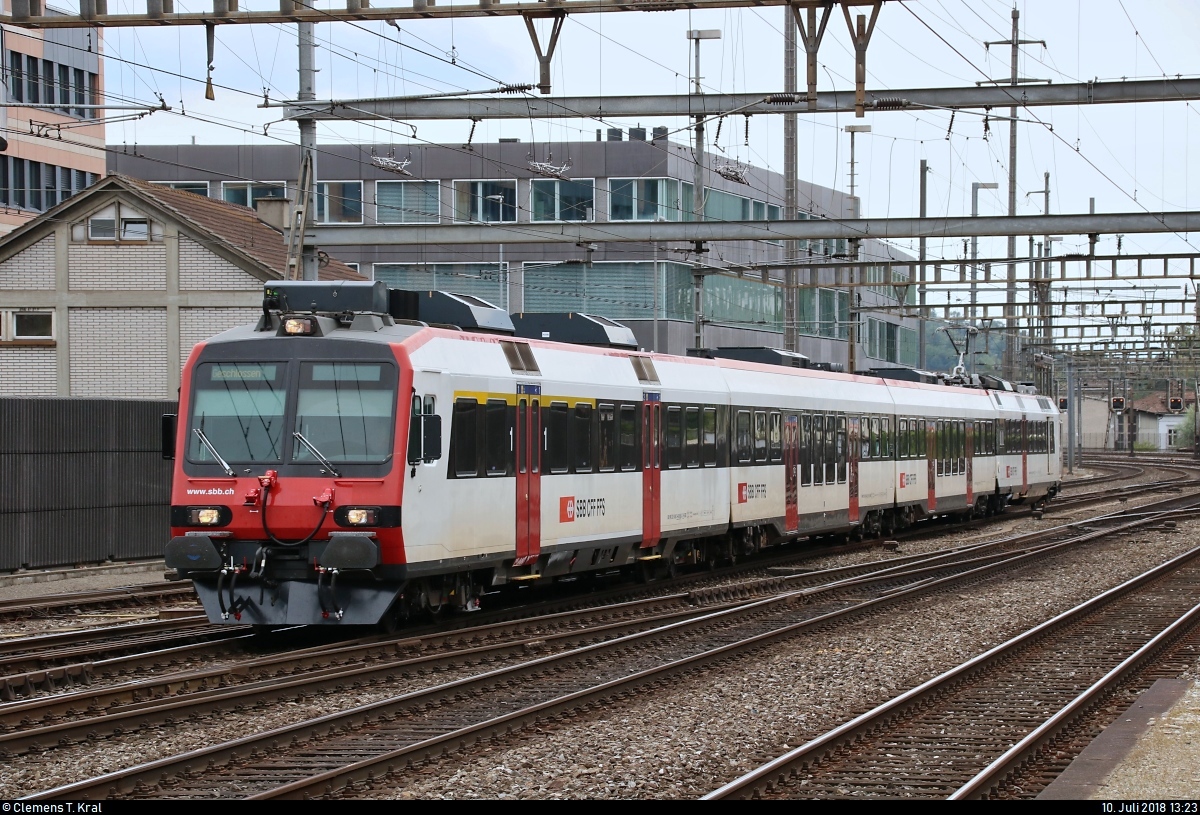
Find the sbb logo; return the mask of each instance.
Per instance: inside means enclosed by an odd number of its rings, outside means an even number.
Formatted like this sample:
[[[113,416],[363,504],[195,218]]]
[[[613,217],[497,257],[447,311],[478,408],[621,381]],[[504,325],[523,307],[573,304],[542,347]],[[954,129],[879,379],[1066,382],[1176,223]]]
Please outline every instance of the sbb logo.
[[[742,482],[738,484],[738,503],[745,503],[753,499],[766,497],[766,484],[750,484]]]
[[[898,477],[899,479],[899,487],[902,488],[913,485],[917,483],[917,473],[900,473]]]
[[[575,521],[575,499],[572,495],[571,497],[560,497],[560,523],[567,523]]]

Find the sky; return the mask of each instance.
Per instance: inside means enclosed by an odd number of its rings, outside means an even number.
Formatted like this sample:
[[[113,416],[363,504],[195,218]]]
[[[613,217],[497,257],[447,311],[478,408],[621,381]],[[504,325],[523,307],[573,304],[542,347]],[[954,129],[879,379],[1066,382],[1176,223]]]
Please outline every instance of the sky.
[[[279,118],[279,109],[260,109],[265,93],[273,102],[294,98],[296,83],[296,25],[218,26],[213,75],[216,101],[204,100],[205,50],[202,26],[111,29],[104,34],[109,98],[156,103],[159,95],[174,110],[108,127],[108,143],[295,144],[299,133],[292,122],[263,126]],[[1050,172],[1051,212],[1087,212],[1092,197],[1098,213],[1200,209],[1200,104],[1183,102],[1022,110],[1018,126],[1017,215],[1042,213],[1044,173]],[[702,74],[706,93],[766,93],[782,91],[784,7],[688,12],[621,12],[568,15],[552,65],[553,94],[608,95],[687,93],[691,60],[687,29],[720,28],[723,39],[702,43]],[[521,18],[404,21],[398,30],[381,22],[318,24],[318,99],[483,91],[502,83],[536,83],[537,63]],[[857,136],[858,182],[864,217],[897,217],[918,215],[918,167],[922,158],[930,164],[928,212],[933,216],[970,214],[972,181],[997,182],[1001,189],[980,191],[980,215],[1007,214],[1008,122],[985,120],[981,112],[900,111],[867,113],[873,133]],[[1062,82],[1200,75],[1195,33],[1200,30],[1200,5],[1192,0],[1041,0],[1019,3],[1021,37],[1047,43],[1022,46],[1020,76]],[[1009,47],[983,45],[1010,37],[1012,0],[889,0],[882,8],[867,54],[868,88],[958,87],[1009,75]],[[848,185],[849,137],[841,128],[856,121],[852,114],[800,116],[800,178],[844,190]],[[474,137],[478,143],[513,136],[529,143],[594,138],[595,128],[612,125],[682,128],[685,120],[622,121],[481,121]],[[783,171],[782,116],[753,116],[747,145],[741,116],[727,122],[718,145],[730,158]],[[819,90],[851,89],[854,75],[853,52],[841,9],[836,7],[819,54]],[[412,130],[402,123],[321,124],[320,142],[404,143]],[[1126,235],[1122,252],[1196,252],[1196,235]],[[416,143],[466,142],[469,122],[418,123]],[[929,242],[930,255],[961,257],[961,239]],[[1067,237],[1054,252],[1087,251],[1086,237]],[[1005,240],[982,240],[980,256],[1004,254]],[[134,12],[131,0],[109,0],[110,12]],[[1096,252],[1116,252],[1116,237],[1103,235]],[[198,0],[175,0],[178,11],[199,10]],[[249,0],[249,9],[271,9],[270,0]]]

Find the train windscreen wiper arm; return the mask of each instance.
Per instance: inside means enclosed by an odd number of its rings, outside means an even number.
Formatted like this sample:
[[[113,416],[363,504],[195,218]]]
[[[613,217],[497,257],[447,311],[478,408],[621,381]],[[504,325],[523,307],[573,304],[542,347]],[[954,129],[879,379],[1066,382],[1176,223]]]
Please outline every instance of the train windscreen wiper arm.
[[[336,477],[341,476],[337,470],[327,458],[325,458],[319,450],[298,431],[293,433],[293,437],[299,441],[327,468]]]
[[[228,476],[234,476],[235,474],[233,470],[230,466],[223,458],[212,443],[200,428],[194,428],[194,433],[211,454],[216,458]]]

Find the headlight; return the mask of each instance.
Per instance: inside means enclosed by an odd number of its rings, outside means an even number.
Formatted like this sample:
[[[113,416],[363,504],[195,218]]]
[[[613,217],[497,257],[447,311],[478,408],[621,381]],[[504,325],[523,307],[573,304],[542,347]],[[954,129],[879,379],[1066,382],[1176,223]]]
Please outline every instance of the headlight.
[[[310,318],[293,318],[285,321],[284,329],[286,334],[293,335],[309,335],[314,333],[314,321]]]
[[[375,525],[377,522],[377,511],[374,509],[362,508],[349,508],[346,513],[346,517],[347,525],[361,526],[370,525]]]
[[[219,508],[211,507],[205,508],[192,508],[190,511],[190,520],[192,525],[215,525],[221,522],[221,512]]]

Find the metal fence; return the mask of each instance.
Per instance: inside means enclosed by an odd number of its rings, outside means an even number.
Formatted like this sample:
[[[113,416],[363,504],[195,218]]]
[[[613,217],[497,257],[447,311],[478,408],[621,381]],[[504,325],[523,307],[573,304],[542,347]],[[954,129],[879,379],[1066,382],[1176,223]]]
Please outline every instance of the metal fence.
[[[0,398],[0,570],[49,567],[159,556],[169,533],[171,462],[161,459],[160,415],[175,412],[176,402],[135,400]]]

